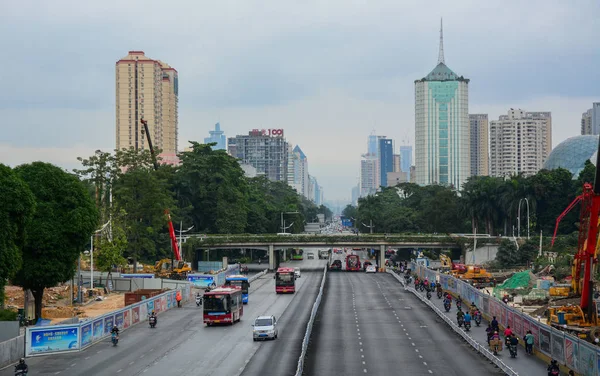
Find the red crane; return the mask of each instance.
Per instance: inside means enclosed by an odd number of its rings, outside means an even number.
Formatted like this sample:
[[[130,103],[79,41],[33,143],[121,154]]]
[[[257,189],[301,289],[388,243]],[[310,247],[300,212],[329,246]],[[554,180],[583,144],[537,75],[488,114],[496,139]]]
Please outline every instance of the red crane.
[[[173,225],[170,214],[168,209],[166,209],[165,214],[168,220],[169,233],[174,254],[175,261],[181,261],[182,259],[181,255],[175,234],[174,226]],[[158,166],[157,158],[154,151],[149,130],[148,126],[148,122],[142,118],[140,120],[144,128],[152,158],[155,171],[158,170],[159,164]]]

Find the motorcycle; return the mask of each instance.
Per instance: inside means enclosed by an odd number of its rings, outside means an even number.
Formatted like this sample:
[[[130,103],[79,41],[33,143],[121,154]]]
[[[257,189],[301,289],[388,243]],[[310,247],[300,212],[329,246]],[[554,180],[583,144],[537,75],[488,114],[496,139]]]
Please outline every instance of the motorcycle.
[[[21,369],[17,369],[18,366],[15,366],[15,376],[26,376],[28,372],[25,370]]]
[[[202,297],[200,296],[196,296],[195,301],[198,308],[201,304],[202,306]]]
[[[462,326],[464,322],[464,318],[460,317],[458,319],[457,317],[457,322],[459,327],[463,327]]]
[[[480,313],[476,313],[474,319],[477,327],[481,326],[480,325],[482,320],[481,314]]]
[[[456,303],[457,309],[460,310],[461,308],[461,301],[458,301],[457,299]]]
[[[117,344],[119,339],[116,333],[112,333],[112,337],[111,338],[113,345],[113,346],[117,346]]]
[[[468,331],[470,330],[471,326],[470,322],[465,322],[464,325],[465,331],[469,332]]]
[[[428,290],[426,294],[427,299],[430,300],[431,298],[431,292]]]
[[[510,344],[509,347],[510,354],[512,358],[516,358],[517,354],[517,347],[518,346]]]
[[[156,324],[156,317],[152,316],[150,316],[149,319],[149,324],[151,328],[155,328]]]
[[[442,291],[438,291],[437,294],[438,299],[441,299],[443,295]]]
[[[451,308],[451,304],[449,302],[445,302],[447,303],[444,303],[444,308],[446,312],[449,312]]]

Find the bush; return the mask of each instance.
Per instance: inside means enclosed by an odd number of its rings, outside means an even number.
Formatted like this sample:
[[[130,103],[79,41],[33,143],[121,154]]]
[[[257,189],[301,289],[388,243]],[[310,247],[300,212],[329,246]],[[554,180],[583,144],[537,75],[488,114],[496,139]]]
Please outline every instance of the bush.
[[[17,317],[18,313],[15,311],[4,309],[5,310],[0,310],[0,321],[17,321]]]

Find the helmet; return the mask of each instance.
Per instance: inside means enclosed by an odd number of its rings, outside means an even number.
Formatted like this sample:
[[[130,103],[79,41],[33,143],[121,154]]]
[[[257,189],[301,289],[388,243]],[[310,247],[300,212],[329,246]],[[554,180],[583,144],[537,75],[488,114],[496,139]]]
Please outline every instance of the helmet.
[[[22,364],[25,363],[25,358],[20,358],[20,361],[18,361]]]
[[[551,360],[551,364],[556,365],[557,364],[557,360],[553,359]]]

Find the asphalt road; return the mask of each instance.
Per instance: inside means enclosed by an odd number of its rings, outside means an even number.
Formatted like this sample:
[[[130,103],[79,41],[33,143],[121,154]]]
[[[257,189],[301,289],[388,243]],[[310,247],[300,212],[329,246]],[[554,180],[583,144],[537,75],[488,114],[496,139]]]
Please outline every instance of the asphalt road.
[[[378,375],[390,374],[479,376],[484,375],[502,375],[500,371],[476,353],[453,333],[441,319],[411,293],[404,290],[392,276],[382,273],[367,274],[362,272],[330,272],[328,276],[325,293],[315,324],[305,364],[305,375],[342,375],[346,376],[371,374]]]
[[[269,274],[253,282],[250,287],[249,304],[244,307],[244,315],[241,322],[232,326],[216,327],[206,327],[202,322],[202,310],[192,302],[179,309],[173,309],[160,315],[156,329],[150,329],[146,324],[139,324],[123,332],[117,347],[113,347],[109,338],[102,341],[81,352],[34,357],[27,360],[30,370],[29,375],[148,375],[178,375],[182,374],[232,376],[240,374],[255,352],[263,346],[277,346],[281,339],[271,342],[253,342],[251,324],[256,316],[270,314],[280,318],[297,296],[309,296],[303,289],[317,290],[317,285],[313,281],[318,279],[318,272],[309,273],[305,270],[317,269],[324,261],[314,260],[306,260],[289,263],[305,271],[296,283],[297,294],[279,295],[275,293],[273,274]],[[13,367],[0,371],[0,376],[13,375]],[[283,321],[280,338],[285,338],[286,325]]]

